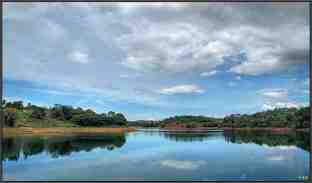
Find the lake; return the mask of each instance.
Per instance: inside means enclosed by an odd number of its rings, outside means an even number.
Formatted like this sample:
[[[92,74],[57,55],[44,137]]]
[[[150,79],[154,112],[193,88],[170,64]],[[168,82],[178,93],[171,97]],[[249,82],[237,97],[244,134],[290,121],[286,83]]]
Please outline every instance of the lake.
[[[309,174],[309,133],[303,132],[280,133],[264,131],[233,131],[229,130],[222,132],[188,133],[174,132],[140,131],[123,134],[116,134],[61,136],[28,136],[6,137],[3,142],[3,178],[10,181],[19,180],[45,181],[60,180],[83,181],[94,180],[175,180],[179,181],[192,180],[196,181],[203,180],[300,180],[306,179]]]

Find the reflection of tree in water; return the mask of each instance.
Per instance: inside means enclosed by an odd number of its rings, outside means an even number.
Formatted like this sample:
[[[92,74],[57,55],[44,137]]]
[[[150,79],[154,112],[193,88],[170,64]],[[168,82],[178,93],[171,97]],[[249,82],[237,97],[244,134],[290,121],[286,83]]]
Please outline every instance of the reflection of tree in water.
[[[222,133],[218,132],[210,132],[206,133],[198,132],[182,132],[184,133],[179,132],[175,133],[171,132],[162,132],[164,133],[159,133],[167,139],[172,140],[178,142],[180,141],[185,142],[193,142],[197,141],[201,142],[209,139],[210,138],[215,138],[219,136],[222,136]]]
[[[85,151],[88,152],[95,148],[104,148],[108,150],[114,150],[115,148],[119,148],[123,146],[126,141],[125,135],[123,134],[119,134],[121,135],[109,135],[93,136],[83,136],[72,138],[70,138],[60,141],[49,142],[48,146],[47,144],[47,151],[54,157],[62,156],[71,154],[73,152]]]
[[[44,140],[41,138],[34,138],[32,139],[30,140],[32,141],[25,141],[23,144],[22,148],[24,157],[25,157],[26,160],[28,156],[32,156],[33,155],[38,154],[44,151]]]
[[[22,148],[22,146],[21,139],[8,138],[4,138],[3,140],[2,138],[2,155],[3,159],[12,160],[18,160],[20,157],[20,151]]]
[[[85,151],[88,152],[95,148],[104,148],[108,150],[113,150],[121,147],[126,143],[126,138],[124,134],[106,134],[108,135],[92,136],[77,136],[55,137],[50,138],[34,137],[14,137],[4,138],[2,142],[3,152],[3,160],[19,160],[21,153],[25,159],[30,156],[41,153],[45,151],[49,153],[52,157],[56,158],[60,156],[64,156],[69,155],[73,152]]]
[[[295,145],[296,146],[307,151],[309,151],[309,143],[310,145],[309,133],[303,132],[285,132],[283,133],[279,132],[279,133],[266,130],[225,130],[223,134],[224,134],[225,140],[228,142],[241,144],[242,143],[254,143],[259,145],[278,146],[284,145],[285,146]]]

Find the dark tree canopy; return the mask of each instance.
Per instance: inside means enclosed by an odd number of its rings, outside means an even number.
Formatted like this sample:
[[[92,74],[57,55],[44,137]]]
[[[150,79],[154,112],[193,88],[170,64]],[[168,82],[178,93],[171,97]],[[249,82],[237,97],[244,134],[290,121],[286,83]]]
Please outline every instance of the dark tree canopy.
[[[127,125],[127,120],[123,114],[110,111],[106,114],[106,113],[99,114],[90,109],[85,110],[79,107],[75,108],[71,106],[65,105],[56,104],[52,107],[49,108],[45,107],[41,107],[28,103],[25,108],[22,101],[11,102],[7,102],[3,101],[5,104],[4,108],[5,126],[14,127],[17,121],[29,121],[36,122],[36,121],[42,125],[41,121],[45,121],[47,123],[64,122],[62,123],[70,124],[76,126],[122,126]],[[53,126],[52,124],[48,126]]]
[[[252,114],[233,114],[226,116],[222,119],[223,118],[214,118],[202,116],[176,116],[167,118],[161,121],[160,124],[161,127],[165,127],[172,123],[179,124],[187,128],[204,127],[231,127],[242,128],[246,127],[250,128],[255,127],[263,128],[268,127],[274,127],[279,128],[283,127],[294,128],[310,128],[310,107],[302,107],[300,108],[279,108],[272,110],[265,111]]]
[[[16,123],[17,115],[17,110],[14,108],[6,108],[4,111],[4,125],[10,127],[14,127]]]

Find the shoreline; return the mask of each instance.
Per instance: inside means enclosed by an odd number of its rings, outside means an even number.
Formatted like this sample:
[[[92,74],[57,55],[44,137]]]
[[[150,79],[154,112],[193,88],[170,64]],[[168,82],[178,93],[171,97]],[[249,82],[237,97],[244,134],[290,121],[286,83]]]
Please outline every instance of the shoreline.
[[[7,136],[28,135],[75,135],[90,134],[113,133],[125,133],[129,132],[140,131],[140,128],[130,127],[89,127],[91,128],[85,127],[75,127],[77,128],[67,127],[38,128],[24,127],[16,127],[12,128],[6,127],[1,130],[3,130],[3,136]],[[301,129],[281,128],[236,128],[225,127],[221,128],[192,128],[194,129],[186,128],[157,128],[158,130],[166,132],[210,132],[224,130],[224,131],[233,130],[244,130],[248,131],[259,130],[263,130],[275,132],[286,132],[297,131],[308,132],[311,130],[308,128]]]
[[[276,132],[283,132],[298,131],[305,131],[310,132],[308,131],[311,129],[307,128],[294,129],[286,127],[279,128],[281,127],[271,127],[261,128],[257,127],[253,128],[248,127],[244,128],[233,128],[235,130],[264,130]],[[221,129],[227,130],[231,130],[232,128],[226,127]]]
[[[91,134],[112,133],[124,133],[136,131],[136,129],[131,127],[115,127],[117,128],[109,127],[102,128],[100,127],[94,127],[88,128],[84,127],[70,128],[63,127],[43,128],[18,127],[14,128],[3,128],[3,136],[7,136],[26,135],[62,135],[87,134]]]
[[[229,127],[211,128],[207,127],[191,128],[181,128],[177,127],[175,128],[160,128],[161,130],[170,131],[186,131],[191,132],[206,131],[223,130],[227,130],[225,131],[232,130],[251,130],[249,131],[256,130],[262,130],[276,132],[283,132],[298,131],[309,132],[310,129],[309,128],[295,129],[285,127],[279,128],[281,127],[269,127],[261,128],[257,127],[253,128],[249,127],[243,128],[233,128]]]

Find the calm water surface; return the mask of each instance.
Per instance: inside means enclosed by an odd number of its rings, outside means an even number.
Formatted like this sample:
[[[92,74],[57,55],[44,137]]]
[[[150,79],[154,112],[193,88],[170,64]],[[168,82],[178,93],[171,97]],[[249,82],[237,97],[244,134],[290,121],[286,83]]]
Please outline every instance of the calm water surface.
[[[260,131],[234,131],[199,133],[147,132],[140,131],[126,134],[114,135],[108,134],[98,135],[43,137],[23,136],[11,138],[5,138],[3,144],[3,175],[5,180],[114,180],[234,180],[301,180],[306,178],[309,173],[309,133],[298,133],[279,134]]]

